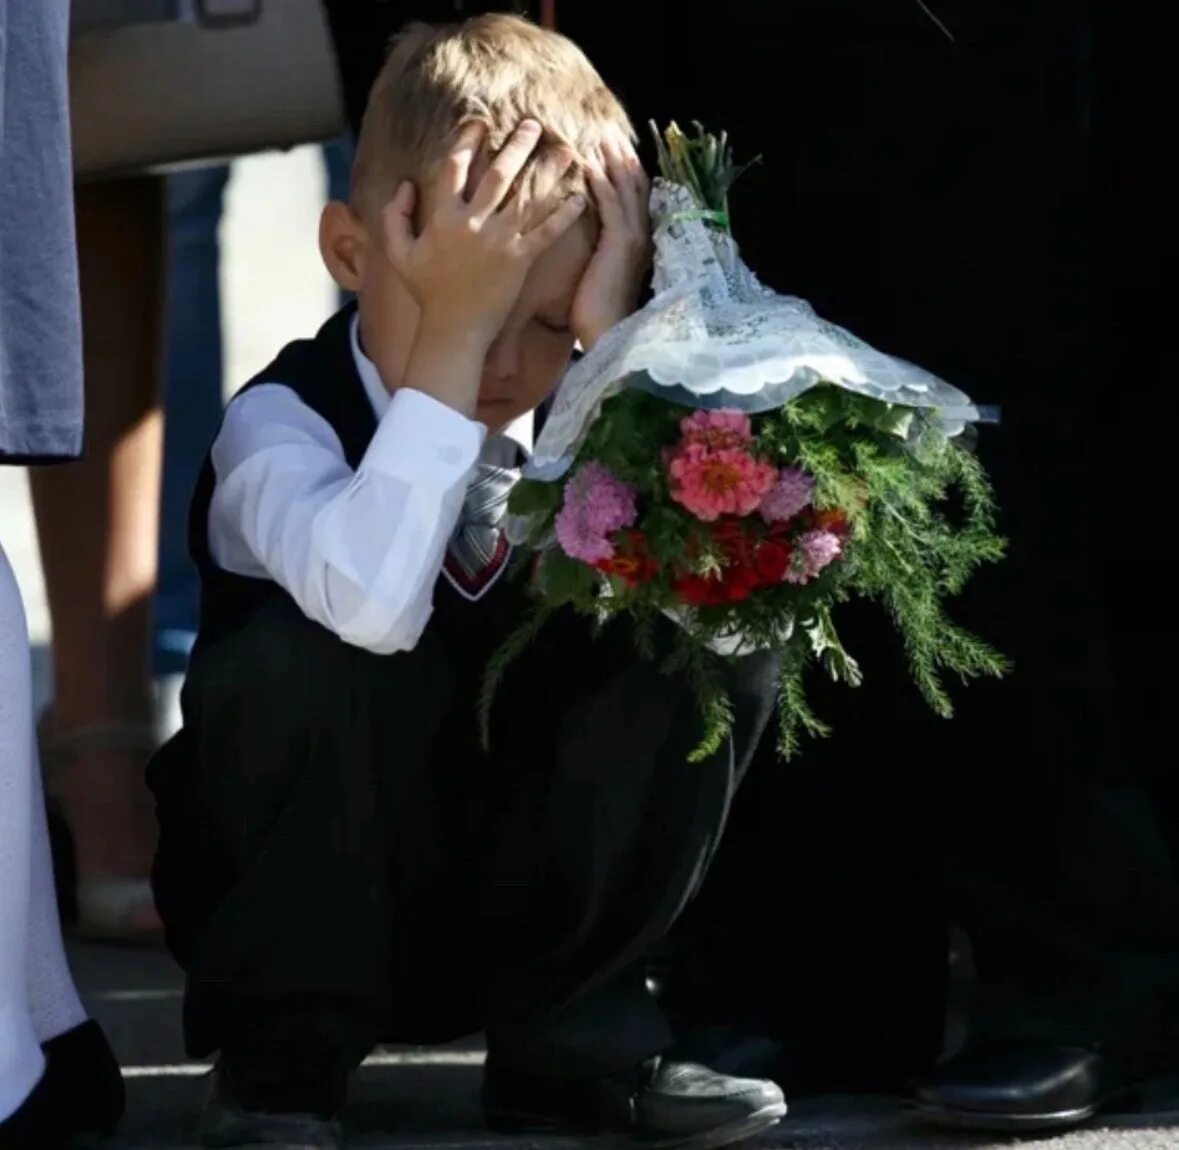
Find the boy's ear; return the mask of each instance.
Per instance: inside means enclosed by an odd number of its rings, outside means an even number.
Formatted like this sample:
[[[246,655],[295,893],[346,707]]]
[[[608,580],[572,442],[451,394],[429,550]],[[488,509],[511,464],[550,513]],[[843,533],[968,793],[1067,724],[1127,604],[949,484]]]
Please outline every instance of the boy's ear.
[[[356,293],[360,287],[366,255],[366,232],[362,222],[348,205],[339,201],[331,201],[325,207],[321,215],[319,234],[320,253],[327,270],[337,285],[346,292]]]

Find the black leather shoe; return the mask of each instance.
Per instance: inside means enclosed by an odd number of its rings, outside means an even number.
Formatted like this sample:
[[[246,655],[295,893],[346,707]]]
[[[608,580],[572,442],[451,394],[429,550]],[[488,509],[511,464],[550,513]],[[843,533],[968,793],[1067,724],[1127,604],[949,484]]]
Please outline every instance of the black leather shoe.
[[[499,1071],[490,1060],[484,1074],[483,1101],[486,1124],[498,1133],[613,1134],[652,1150],[709,1150],[739,1141],[776,1125],[787,1112],[781,1089],[771,1081],[727,1077],[697,1064],[655,1058],[629,1073],[593,1080],[549,1078]]]
[[[916,1087],[912,1111],[920,1118],[941,1125],[970,1130],[1013,1132],[1063,1129],[1084,1123],[1102,1110],[1126,1100],[1134,1090],[1108,1057],[1092,1049],[1061,1046],[1037,1040],[1013,1040],[976,1045],[946,1061]]]
[[[124,1112],[125,1088],[119,1067],[103,1032],[95,1022],[88,1021],[41,1045],[46,1061],[45,1071],[33,1092],[17,1112],[0,1125],[0,1150],[55,1150],[68,1145],[77,1135],[106,1135],[113,1132]]]
[[[47,1067],[45,1078],[56,1103],[69,1114],[72,1127],[77,1133],[107,1135],[115,1130],[125,1111],[125,1086],[119,1066],[104,1033],[95,1021],[88,1021],[43,1044]]]
[[[214,1150],[344,1150],[345,1144],[339,1123],[312,1113],[269,1113],[249,1109],[234,1097],[227,1086],[223,1070],[214,1070],[212,1090],[200,1120],[198,1132],[203,1146]]]
[[[66,1150],[72,1135],[66,1116],[55,1104],[47,1077],[44,1073],[35,1088],[16,1111],[0,1122],[0,1150],[28,1150],[31,1146],[41,1150]]]

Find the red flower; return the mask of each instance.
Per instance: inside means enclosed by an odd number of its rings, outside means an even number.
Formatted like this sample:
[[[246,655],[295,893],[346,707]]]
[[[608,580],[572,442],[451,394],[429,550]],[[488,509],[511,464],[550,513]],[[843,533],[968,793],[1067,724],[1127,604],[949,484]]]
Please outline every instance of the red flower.
[[[631,588],[651,579],[658,569],[653,559],[646,556],[637,556],[617,555],[610,559],[600,561],[596,566],[599,570],[623,579]]]
[[[719,594],[721,584],[719,579],[714,576],[704,576],[692,574],[686,574],[677,578],[673,585],[673,589],[682,600],[692,606],[701,606],[712,605],[721,601]]]
[[[789,567],[792,555],[792,549],[790,544],[774,538],[766,538],[759,543],[754,555],[754,566],[762,585],[775,585],[782,582]]]
[[[725,568],[738,567],[752,568],[755,562],[756,550],[759,544],[759,536],[750,531],[744,523],[738,520],[731,519],[718,522],[713,528],[713,537],[719,544],[725,563]]]
[[[637,530],[628,529],[619,532],[614,541],[615,553],[612,557],[599,561],[595,566],[605,573],[619,577],[631,587],[647,582],[659,572],[658,564],[648,552],[646,537]]]
[[[792,547],[788,540],[777,537],[786,534],[785,527],[773,526],[764,533],[751,531],[745,523],[733,518],[723,518],[711,525],[711,534],[719,549],[722,567],[720,572],[707,575],[683,574],[675,582],[672,589],[688,604],[696,606],[715,605],[743,601],[761,587],[782,583],[791,561]]]
[[[747,531],[741,520],[730,518],[722,518],[713,523],[710,528],[712,536],[716,539],[724,541],[743,538]]]
[[[834,508],[816,511],[812,518],[815,528],[826,531],[843,538],[850,534],[850,525],[846,515],[841,509]]]
[[[749,597],[760,584],[758,573],[752,566],[742,565],[725,568],[720,582],[723,601],[734,602],[741,601]]]

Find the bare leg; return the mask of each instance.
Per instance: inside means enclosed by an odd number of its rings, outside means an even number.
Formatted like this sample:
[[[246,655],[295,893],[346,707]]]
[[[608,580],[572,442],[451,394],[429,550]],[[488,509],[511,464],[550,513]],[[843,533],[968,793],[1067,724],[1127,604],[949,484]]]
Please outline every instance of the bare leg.
[[[80,902],[84,882],[145,879],[154,849],[154,820],[143,778],[144,746],[125,732],[149,729],[151,714],[149,636],[151,601],[155,585],[162,444],[162,414],[158,400],[164,291],[163,187],[160,177],[141,177],[76,189],[77,226],[82,300],[86,405],[85,456],[78,465],[32,472],[32,489],[53,630],[55,696],[48,742],[68,747],[71,733],[104,730],[111,737],[79,742],[70,756],[46,756],[47,783],[59,800],[74,835]],[[127,908],[128,927],[151,927],[155,913],[141,906]]]

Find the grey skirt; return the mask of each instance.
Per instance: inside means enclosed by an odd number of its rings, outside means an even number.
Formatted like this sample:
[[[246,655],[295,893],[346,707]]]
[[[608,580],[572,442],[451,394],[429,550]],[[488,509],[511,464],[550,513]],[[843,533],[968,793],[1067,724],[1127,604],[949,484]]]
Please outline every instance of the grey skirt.
[[[0,464],[53,462],[77,457],[81,450],[83,419],[80,311],[75,239],[67,77],[69,22],[69,0],[0,0]]]

